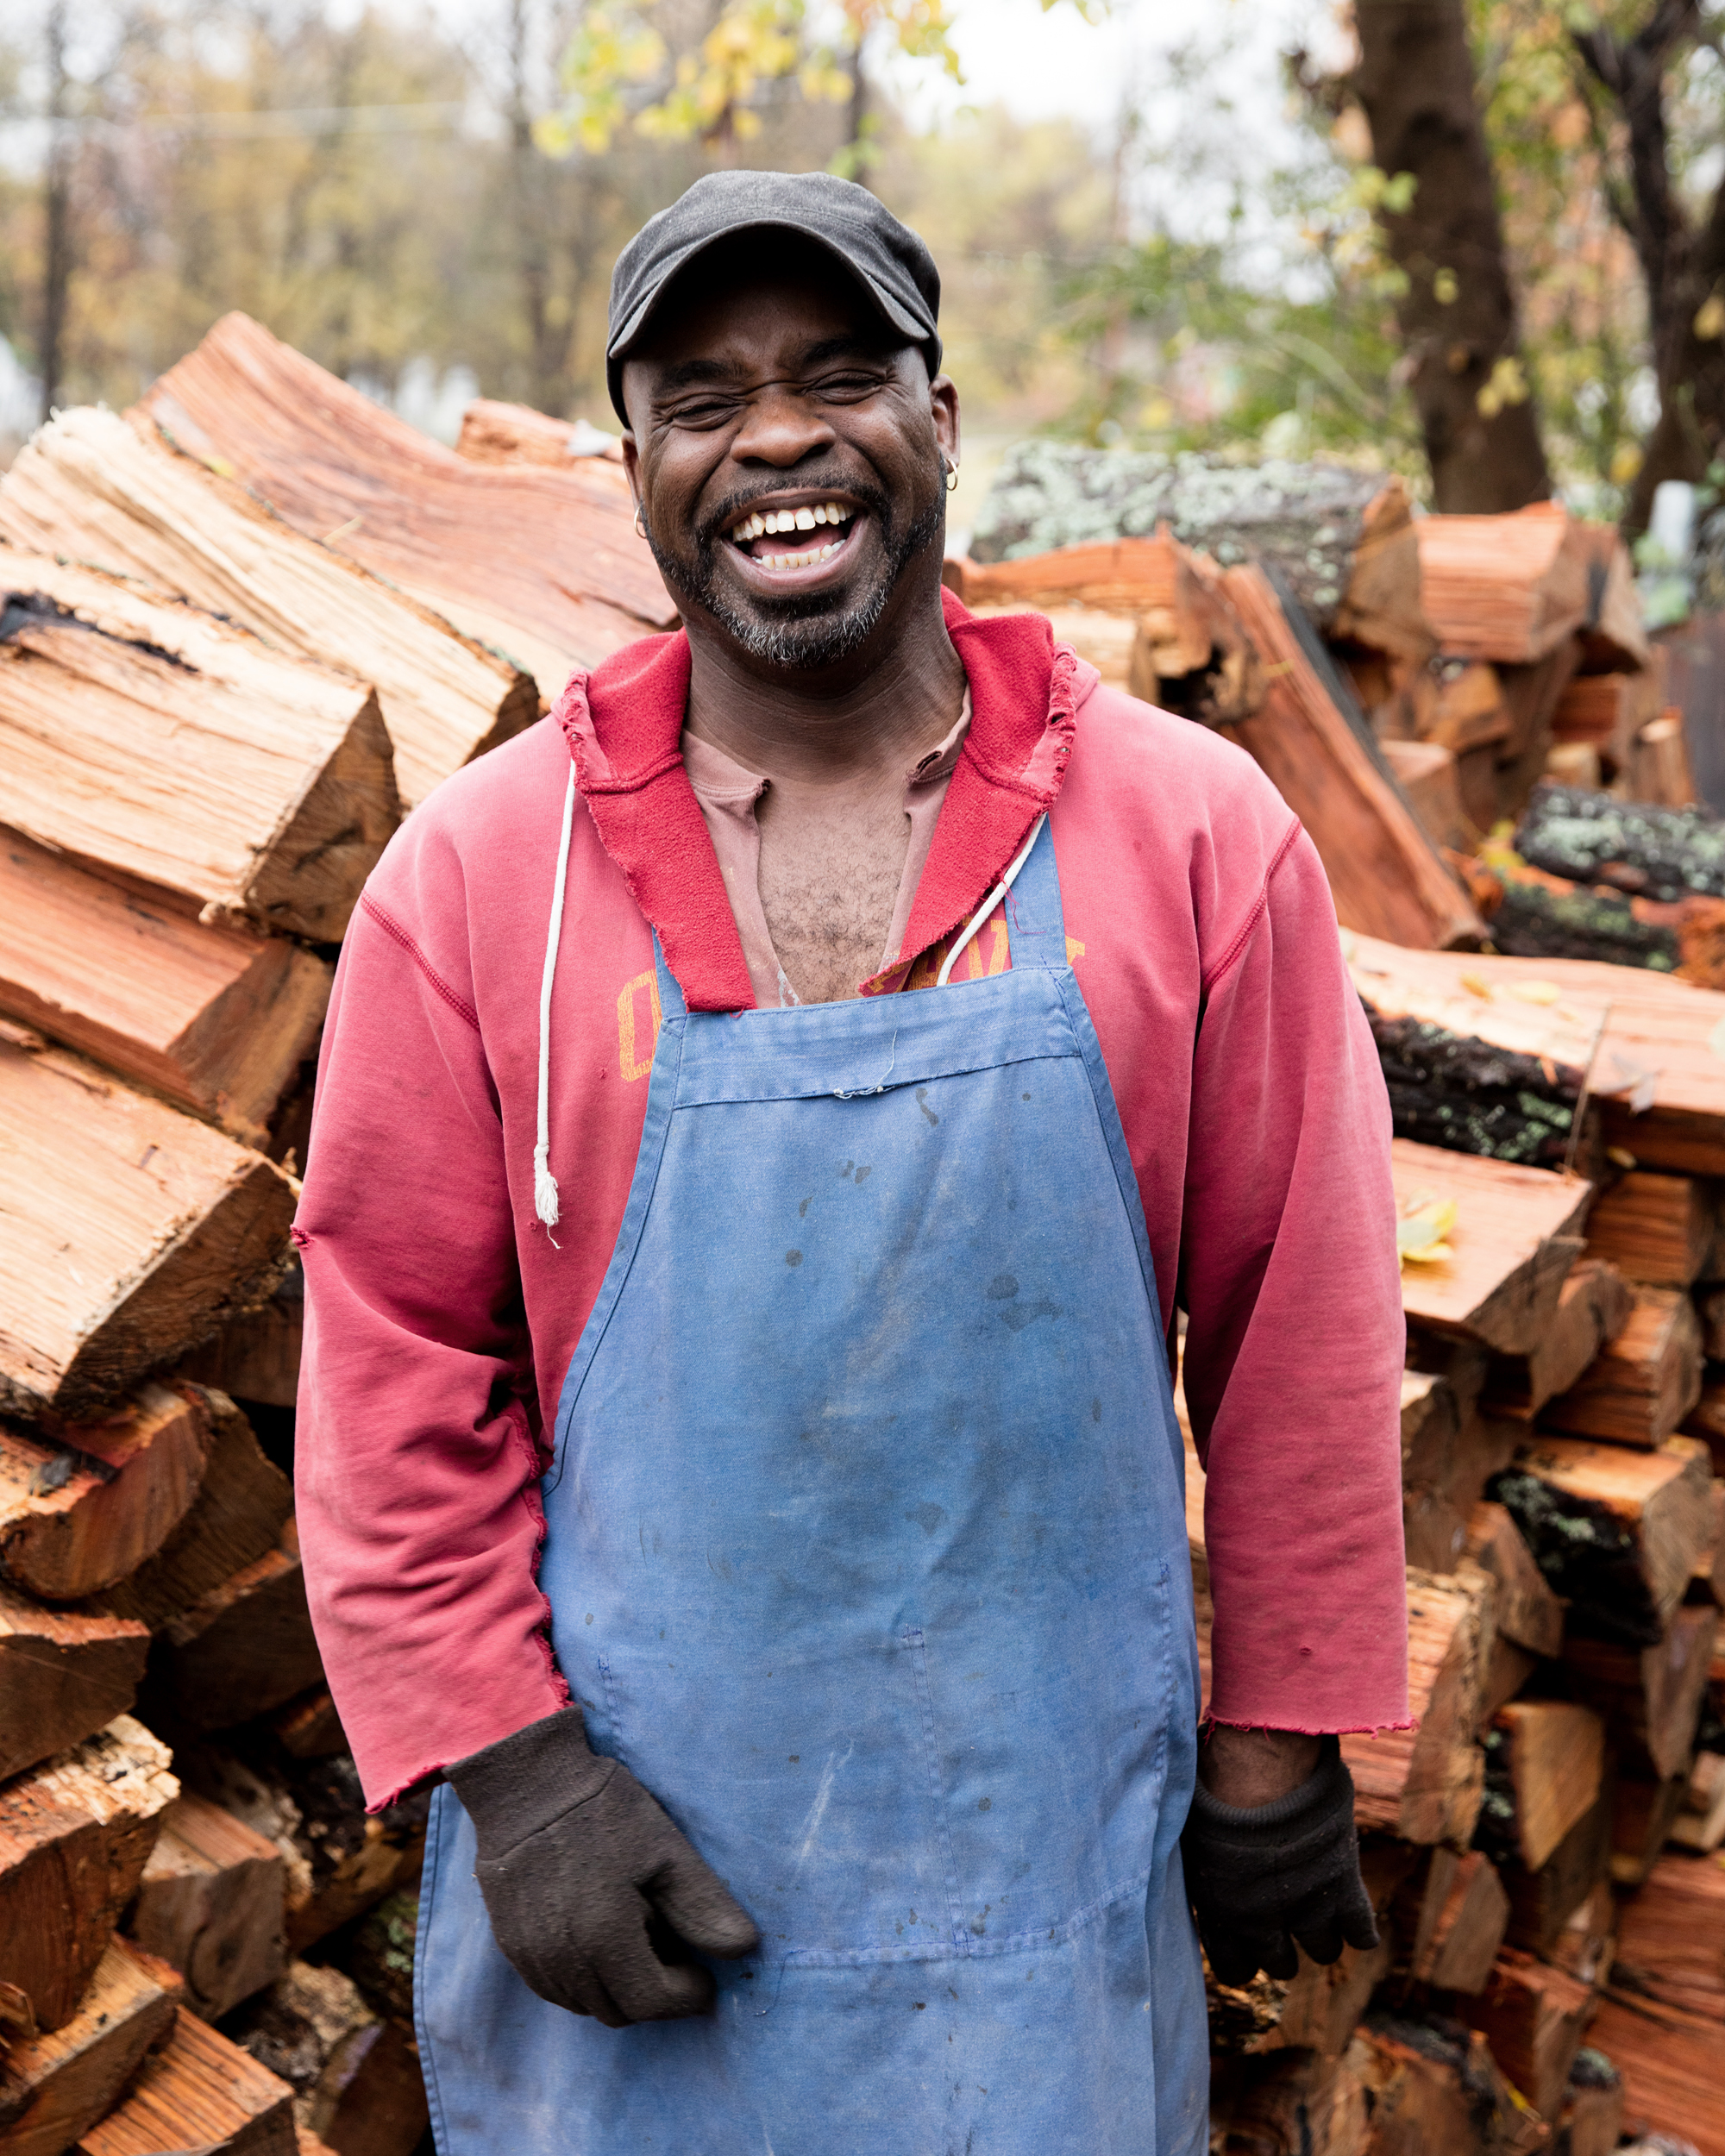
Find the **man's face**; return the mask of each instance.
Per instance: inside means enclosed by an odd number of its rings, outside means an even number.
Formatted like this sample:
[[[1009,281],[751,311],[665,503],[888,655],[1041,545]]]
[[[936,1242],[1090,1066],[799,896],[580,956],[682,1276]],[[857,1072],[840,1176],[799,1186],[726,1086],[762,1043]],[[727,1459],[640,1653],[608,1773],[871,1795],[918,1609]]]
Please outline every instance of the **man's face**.
[[[957,394],[943,377],[932,385],[919,349],[896,344],[854,282],[819,249],[779,247],[772,274],[762,273],[759,248],[715,249],[664,304],[665,322],[624,367],[624,392],[633,429],[624,448],[656,558],[687,619],[702,620],[760,663],[800,672],[836,664],[862,648],[887,617],[907,567],[935,551],[944,527],[944,456],[957,453]]]

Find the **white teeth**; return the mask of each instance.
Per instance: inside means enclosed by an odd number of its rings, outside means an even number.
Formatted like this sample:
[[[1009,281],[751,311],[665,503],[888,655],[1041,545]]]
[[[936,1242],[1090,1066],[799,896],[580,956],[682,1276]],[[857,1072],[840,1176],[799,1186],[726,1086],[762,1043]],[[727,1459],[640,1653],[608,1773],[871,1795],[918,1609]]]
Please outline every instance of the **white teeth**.
[[[756,558],[759,565],[775,569],[794,569],[814,565],[829,558],[838,551],[842,542],[835,541],[816,548],[796,553],[781,554]]]
[[[831,502],[812,506],[753,513],[731,529],[729,537],[738,545],[745,545],[758,536],[796,530],[809,531],[822,524],[838,526],[848,523],[855,512]],[[781,557],[768,557],[776,562]]]

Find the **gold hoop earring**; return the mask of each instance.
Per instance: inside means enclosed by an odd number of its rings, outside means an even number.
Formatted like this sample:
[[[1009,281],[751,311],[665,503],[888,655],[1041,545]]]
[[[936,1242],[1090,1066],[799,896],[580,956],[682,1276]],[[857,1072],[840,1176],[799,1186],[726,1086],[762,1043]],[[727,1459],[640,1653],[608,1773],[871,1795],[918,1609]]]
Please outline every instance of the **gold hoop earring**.
[[[944,459],[945,467],[945,489],[950,493],[954,492],[958,483],[959,469],[957,461],[949,457]]]
[[[643,506],[637,504],[634,522],[634,530],[637,536],[644,539],[648,536],[644,523],[644,511]]]

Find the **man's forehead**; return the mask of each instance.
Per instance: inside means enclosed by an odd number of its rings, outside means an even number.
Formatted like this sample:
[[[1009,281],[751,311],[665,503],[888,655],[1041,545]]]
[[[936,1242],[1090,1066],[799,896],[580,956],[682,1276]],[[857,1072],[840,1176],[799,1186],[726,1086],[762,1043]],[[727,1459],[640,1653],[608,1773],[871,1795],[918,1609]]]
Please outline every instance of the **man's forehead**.
[[[690,382],[745,378],[762,369],[799,371],[850,355],[882,355],[904,347],[905,338],[888,327],[853,280],[835,267],[811,277],[750,274],[672,299],[626,367],[640,367],[657,392]]]

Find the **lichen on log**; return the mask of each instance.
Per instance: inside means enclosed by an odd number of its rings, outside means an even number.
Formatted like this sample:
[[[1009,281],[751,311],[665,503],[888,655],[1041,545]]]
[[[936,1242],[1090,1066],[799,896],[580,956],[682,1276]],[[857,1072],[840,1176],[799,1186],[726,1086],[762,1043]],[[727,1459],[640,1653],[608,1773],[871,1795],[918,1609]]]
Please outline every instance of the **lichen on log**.
[[[1608,793],[1546,782],[1534,789],[1515,837],[1515,850],[1526,860],[1546,871],[1582,882],[1606,881],[1628,893],[1669,902],[1692,894],[1725,898],[1725,820],[1700,805],[1676,808],[1619,799]]]
[[[1499,1048],[1490,1042],[1411,1017],[1384,1018],[1365,1006],[1389,1092],[1395,1135],[1456,1150],[1517,1163],[1561,1167],[1567,1154],[1584,1075],[1578,1069]]]
[[[1252,467],[1222,464],[1200,454],[1119,453],[1032,440],[1010,451],[980,511],[970,542],[971,556],[983,563],[1014,559],[1083,542],[1152,535],[1165,523],[1177,538],[1213,555],[1225,568],[1257,557],[1275,561],[1292,584],[1302,605],[1326,624],[1347,591],[1366,508],[1385,488],[1384,474],[1276,460]]]

